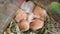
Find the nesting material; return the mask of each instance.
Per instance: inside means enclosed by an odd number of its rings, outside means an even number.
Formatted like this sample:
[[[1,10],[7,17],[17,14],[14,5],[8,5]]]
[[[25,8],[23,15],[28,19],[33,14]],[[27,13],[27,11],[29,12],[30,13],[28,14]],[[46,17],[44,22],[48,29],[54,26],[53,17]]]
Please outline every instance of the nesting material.
[[[22,9],[27,13],[31,13],[35,5],[34,4],[32,1],[27,1],[29,2],[25,2],[21,5],[21,9]]]
[[[17,12],[15,18],[16,22],[20,22],[22,20],[27,20],[27,16],[29,16],[21,9],[17,10]]]
[[[45,12],[47,11],[38,6],[36,6],[33,12],[35,18],[38,18],[44,21],[46,17],[47,13]]]
[[[7,27],[10,23],[15,14],[17,9],[19,8],[13,4],[9,3],[5,4],[4,3],[2,4],[1,2],[0,7],[0,34],[4,34],[3,33]],[[0,0],[0,1],[1,1],[2,0]]]
[[[29,24],[26,20],[22,20],[19,24],[19,27],[21,31],[25,31],[29,30]]]
[[[44,23],[45,22],[38,19],[34,19],[30,24],[30,29],[34,31],[35,31],[43,27]]]

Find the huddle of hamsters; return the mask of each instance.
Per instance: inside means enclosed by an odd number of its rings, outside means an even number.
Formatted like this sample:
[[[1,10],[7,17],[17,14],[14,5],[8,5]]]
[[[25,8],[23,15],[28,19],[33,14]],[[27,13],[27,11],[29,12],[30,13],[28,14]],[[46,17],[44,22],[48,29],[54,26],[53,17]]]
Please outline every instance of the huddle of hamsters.
[[[18,24],[21,31],[26,31],[30,29],[34,31],[35,31],[42,28],[44,26],[44,22],[46,18],[47,15],[46,10],[41,8],[42,7],[36,6],[35,5],[32,1],[24,2],[26,1],[24,1],[21,6],[21,8],[17,10],[16,14],[14,20],[15,18],[15,20]]]

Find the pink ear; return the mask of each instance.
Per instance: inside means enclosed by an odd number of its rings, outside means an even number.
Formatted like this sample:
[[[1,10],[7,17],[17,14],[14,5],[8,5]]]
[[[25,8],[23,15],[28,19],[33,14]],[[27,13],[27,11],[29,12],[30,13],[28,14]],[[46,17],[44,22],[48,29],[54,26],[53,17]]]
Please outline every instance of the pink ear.
[[[17,2],[21,4],[25,1],[27,0],[17,0]]]

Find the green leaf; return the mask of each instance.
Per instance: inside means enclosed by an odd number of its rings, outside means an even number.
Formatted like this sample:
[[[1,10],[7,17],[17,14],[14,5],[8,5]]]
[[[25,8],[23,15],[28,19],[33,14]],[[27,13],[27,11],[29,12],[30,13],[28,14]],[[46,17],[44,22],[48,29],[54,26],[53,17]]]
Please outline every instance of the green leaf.
[[[56,2],[52,2],[49,6],[49,8],[54,12],[52,13],[60,14],[60,3]]]

